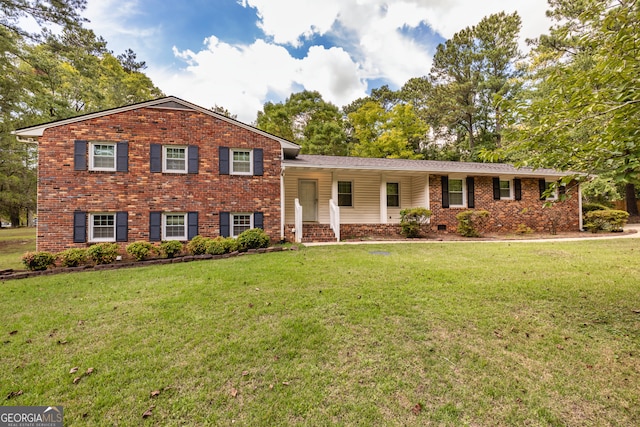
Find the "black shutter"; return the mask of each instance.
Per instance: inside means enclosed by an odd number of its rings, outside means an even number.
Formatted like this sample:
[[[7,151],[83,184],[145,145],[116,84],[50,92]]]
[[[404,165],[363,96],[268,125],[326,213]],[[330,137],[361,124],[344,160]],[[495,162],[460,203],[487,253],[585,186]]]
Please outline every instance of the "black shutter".
[[[74,170],[78,171],[87,170],[87,140],[74,140]]]
[[[513,181],[514,185],[514,190],[515,200],[521,200],[522,198],[522,189],[521,180],[517,178],[516,177]]]
[[[190,240],[194,238],[194,237],[198,235],[198,212],[189,212],[187,215],[188,230],[187,236],[188,240]]]
[[[255,212],[254,215],[254,228],[264,229],[264,214],[261,212]]]
[[[117,142],[117,149],[116,170],[120,172],[128,172],[128,141]]]
[[[496,200],[500,200],[500,178],[496,177],[494,177],[493,180],[493,199]]]
[[[86,220],[87,216],[86,212],[79,211],[75,211],[74,214],[73,243],[82,243],[86,242],[86,225],[87,227]]]
[[[162,146],[159,144],[150,144],[150,172],[162,172]]]
[[[128,212],[116,212],[116,242],[128,242]]]
[[[162,217],[161,212],[150,212],[149,221],[149,241],[161,241],[161,225]]]
[[[561,195],[565,195],[566,193],[566,186],[561,184],[562,183],[558,182],[558,194]]]
[[[220,220],[220,235],[223,237],[229,237],[230,235],[230,213],[228,212],[220,212],[219,216]]]
[[[224,175],[229,175],[230,171],[229,154],[229,148],[227,147],[219,147],[219,174]]]
[[[468,208],[474,208],[475,206],[475,193],[474,178],[472,177],[467,177],[466,179],[467,191],[467,204]]]
[[[198,174],[199,159],[199,155],[198,146],[188,146],[187,150],[188,152],[188,174]]]
[[[545,198],[546,198],[544,194],[546,190],[546,183],[545,179],[539,179],[539,188],[540,200],[545,200]]]
[[[261,176],[264,174],[263,159],[263,149],[259,148],[261,149],[254,149],[253,152],[253,175],[256,176]]]
[[[449,193],[448,178],[447,176],[443,176],[441,177],[442,197],[442,207],[445,208],[449,208]]]

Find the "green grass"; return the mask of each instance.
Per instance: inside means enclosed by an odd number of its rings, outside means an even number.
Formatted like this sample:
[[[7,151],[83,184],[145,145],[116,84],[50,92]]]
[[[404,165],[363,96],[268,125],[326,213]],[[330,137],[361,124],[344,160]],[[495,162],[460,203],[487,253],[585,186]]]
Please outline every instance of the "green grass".
[[[25,268],[21,260],[22,255],[26,252],[31,251],[35,251],[36,245],[36,228],[4,228],[0,229],[0,270],[7,269],[12,269],[17,270]]]
[[[1,344],[0,397],[3,405],[64,405],[65,425],[328,425],[619,426],[640,425],[640,286],[639,241],[628,239],[563,243],[444,243],[329,246],[228,259],[132,269],[49,276],[5,282],[0,286]],[[96,370],[73,384],[73,380],[90,367]],[[23,394],[4,401],[11,392],[22,390]],[[151,417],[141,417],[152,406]]]

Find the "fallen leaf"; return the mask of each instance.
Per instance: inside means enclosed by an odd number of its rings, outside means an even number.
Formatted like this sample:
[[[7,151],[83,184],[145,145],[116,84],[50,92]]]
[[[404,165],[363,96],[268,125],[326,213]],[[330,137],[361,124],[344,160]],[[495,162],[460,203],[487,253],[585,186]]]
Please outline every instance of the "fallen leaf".
[[[501,339],[502,337],[503,339],[503,337],[500,331],[496,330],[493,331],[495,332],[493,332],[495,336]]]
[[[260,288],[255,288],[256,291],[260,291]]]
[[[84,321],[83,320],[79,320],[77,324],[79,326],[80,326],[84,325]]]
[[[246,371],[242,371],[242,376],[246,376],[249,375],[249,372],[245,370]]]
[[[269,387],[270,390],[273,390],[274,386],[273,384],[270,384]]]
[[[564,347],[561,345],[557,345],[557,348],[560,350],[564,350]]]
[[[73,374],[77,372],[79,369],[79,367],[73,367],[69,372],[69,374]]]
[[[9,335],[14,335],[18,333],[18,330],[14,330],[10,332],[9,331]]]
[[[57,343],[59,345],[65,345],[69,342],[66,340],[58,340]]]
[[[289,386],[290,383],[287,381],[283,381],[282,384],[286,386]]]
[[[13,391],[8,394],[6,398],[6,400],[8,400],[14,397],[15,397],[19,396],[23,394],[23,391],[21,390],[17,391]]]
[[[238,392],[238,390],[234,388],[232,388],[231,391],[231,396],[235,398],[237,396]]]
[[[26,343],[32,343],[32,339],[28,338],[30,339],[26,339],[25,342]]]
[[[144,412],[142,416],[143,418],[147,418],[152,415],[152,411],[154,408],[154,406],[151,406],[148,410]]]
[[[150,397],[156,397],[160,395],[160,390],[155,390],[150,393]]]
[[[412,411],[414,415],[418,415],[422,410],[422,405],[419,403],[417,403],[412,409]]]
[[[87,369],[86,374],[86,375],[90,375],[94,372],[94,368],[92,367],[91,367]]]
[[[636,310],[632,310],[634,313],[639,314],[640,314],[640,309]]]
[[[248,306],[249,308],[253,308],[253,304],[251,303],[249,303]]]
[[[75,384],[79,383],[82,377],[76,377],[75,379],[74,377],[73,384]]]

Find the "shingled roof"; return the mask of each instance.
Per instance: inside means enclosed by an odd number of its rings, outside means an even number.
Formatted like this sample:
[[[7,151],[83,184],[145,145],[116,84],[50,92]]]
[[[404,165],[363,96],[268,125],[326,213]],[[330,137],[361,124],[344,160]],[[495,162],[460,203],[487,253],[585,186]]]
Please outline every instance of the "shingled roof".
[[[335,156],[311,155],[299,155],[295,158],[283,160],[284,168],[325,169],[358,170],[424,172],[438,174],[452,174],[493,175],[504,175],[538,177],[561,177],[571,174],[551,169],[517,168],[510,164],[498,163],[489,163],[442,161],[370,158]]]

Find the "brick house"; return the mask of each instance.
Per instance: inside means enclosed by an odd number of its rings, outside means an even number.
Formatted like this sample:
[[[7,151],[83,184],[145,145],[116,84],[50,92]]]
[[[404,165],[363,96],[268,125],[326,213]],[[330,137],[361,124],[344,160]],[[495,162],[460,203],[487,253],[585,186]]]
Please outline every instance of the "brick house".
[[[300,155],[299,146],[250,126],[174,97],[168,97],[17,130],[14,134],[22,140],[38,140],[38,215],[37,250],[57,252],[70,247],[85,247],[95,242],[113,241],[124,245],[136,241],[189,240],[195,236],[236,236],[248,228],[263,228],[273,240],[312,240],[399,233],[399,211],[404,207],[423,206],[433,210],[431,222],[433,230],[456,231],[456,213],[469,208],[484,209],[490,212],[489,230],[515,230],[521,223],[537,230],[548,229],[550,220],[554,220],[558,230],[579,230],[581,226],[579,190],[573,189],[573,197],[544,210],[540,194],[548,184],[564,176],[557,171],[516,169],[509,165]]]

